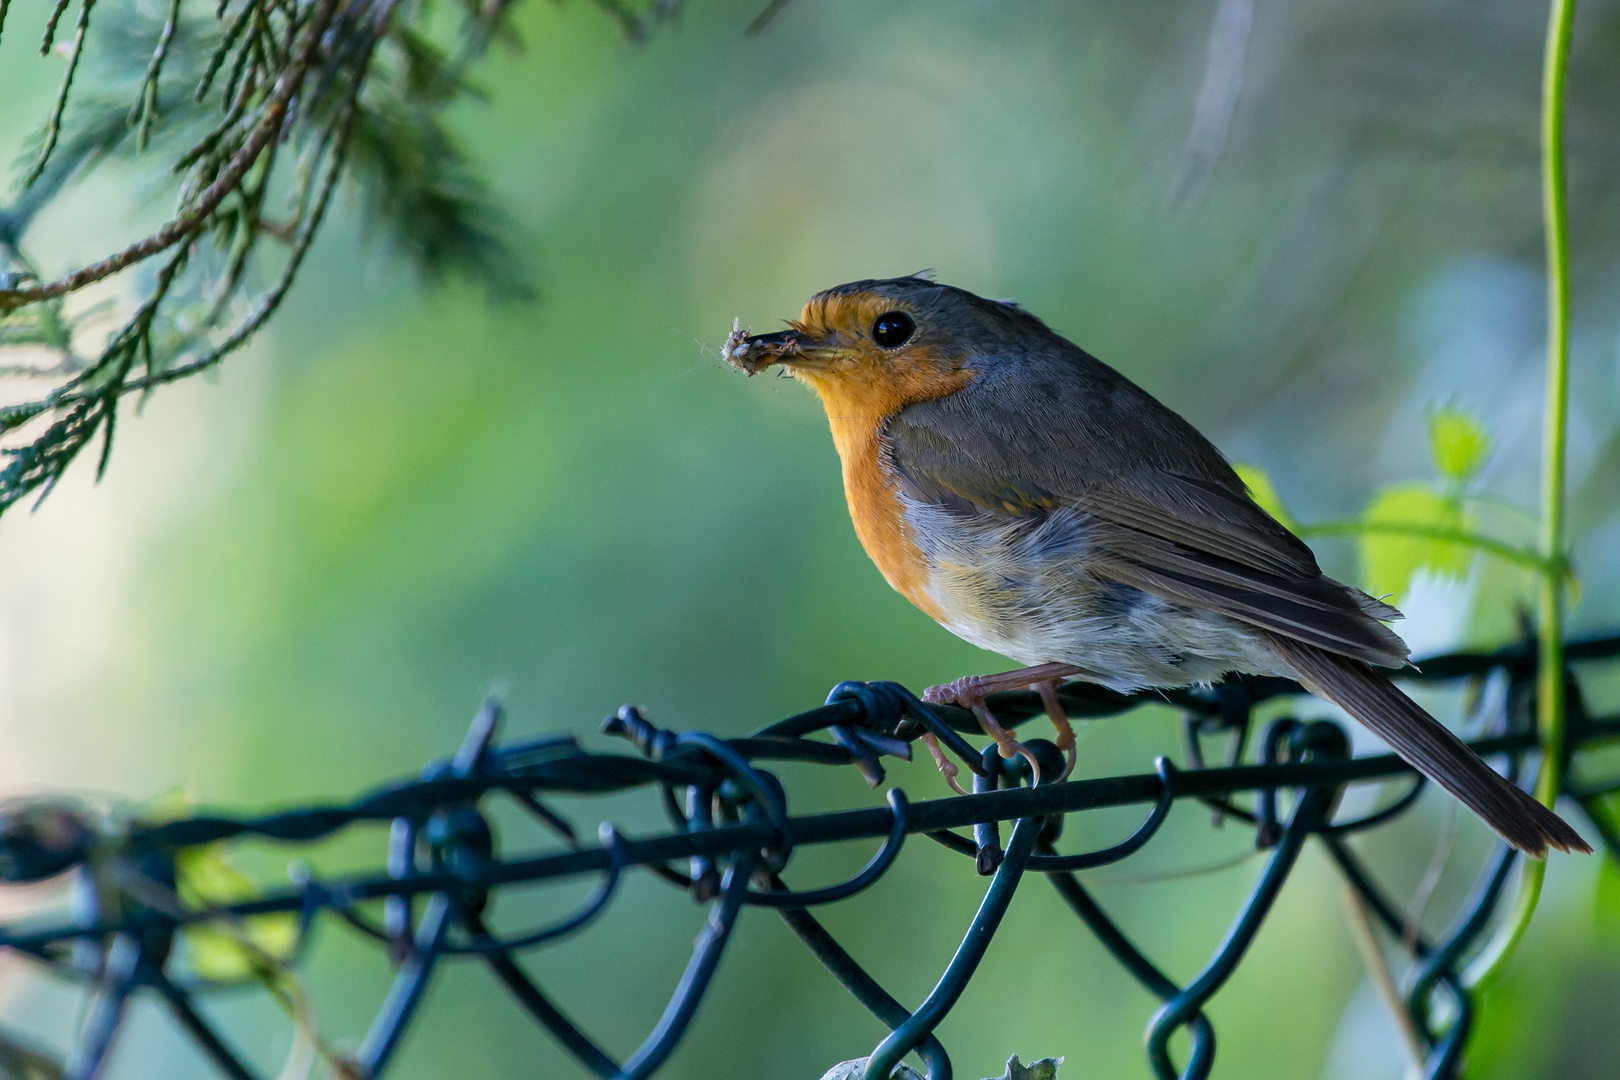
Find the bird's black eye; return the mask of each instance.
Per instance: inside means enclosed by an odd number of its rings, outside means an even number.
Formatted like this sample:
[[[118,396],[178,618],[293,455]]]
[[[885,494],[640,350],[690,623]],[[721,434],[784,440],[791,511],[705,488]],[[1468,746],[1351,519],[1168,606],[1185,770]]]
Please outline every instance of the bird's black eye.
[[[873,340],[880,346],[887,349],[895,348],[905,343],[914,332],[914,321],[902,311],[890,311],[879,316],[874,323],[872,329]]]

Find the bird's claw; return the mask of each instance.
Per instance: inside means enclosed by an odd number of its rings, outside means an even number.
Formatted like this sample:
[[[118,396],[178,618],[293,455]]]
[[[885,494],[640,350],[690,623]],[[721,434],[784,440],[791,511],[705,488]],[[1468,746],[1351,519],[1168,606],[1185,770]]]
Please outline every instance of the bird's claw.
[[[959,767],[948,758],[939,744],[936,736],[931,733],[923,733],[921,739],[947,783],[958,794],[964,795],[969,794],[959,783],[956,778],[959,773]]]
[[[1055,744],[1065,754],[1066,764],[1056,782],[1062,782],[1072,774],[1077,762],[1077,739],[1076,734],[1055,692],[1060,684],[1056,679],[1037,683],[1034,687],[1041,696],[1043,707],[1057,731]]]
[[[1036,785],[1040,784],[1041,770],[1039,762],[1033,753],[995,719],[982,700],[973,701],[970,706],[984,731],[996,743],[1000,756],[1005,760],[1009,760],[1016,756],[1022,756],[1032,768],[1032,783]]]

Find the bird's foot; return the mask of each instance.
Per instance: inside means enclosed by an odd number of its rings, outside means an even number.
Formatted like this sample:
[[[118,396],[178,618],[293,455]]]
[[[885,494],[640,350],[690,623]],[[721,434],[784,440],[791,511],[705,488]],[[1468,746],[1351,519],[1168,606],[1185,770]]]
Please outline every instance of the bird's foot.
[[[1056,685],[1065,679],[1084,674],[1083,669],[1067,664],[1049,663],[997,673],[962,677],[950,683],[927,688],[922,695],[924,702],[940,704],[957,704],[971,709],[971,702],[1005,690],[1031,689],[1046,681]]]
[[[924,701],[937,704],[954,704],[971,709],[985,732],[996,744],[1003,760],[1021,756],[1031,765],[1035,784],[1040,782],[1040,766],[1034,755],[1009,731],[998,722],[985,704],[988,695],[1005,690],[1035,688],[1041,693],[1043,703],[1058,730],[1057,745],[1066,753],[1067,765],[1061,778],[1068,775],[1075,763],[1075,739],[1073,731],[1055,695],[1055,687],[1065,678],[1081,673],[1079,669],[1069,665],[1052,663],[995,674],[963,677],[948,684],[927,688],[922,696]]]
[[[981,728],[997,745],[1000,756],[1005,760],[1009,760],[1016,756],[1022,756],[1031,766],[1034,785],[1039,785],[1041,769],[1037,759],[1032,752],[996,720],[982,700],[972,700],[966,703],[979,721]]]
[[[924,733],[920,738],[933,759],[936,766],[951,788],[958,794],[970,794],[959,783],[956,778],[960,771],[957,765],[948,758],[939,744],[936,736],[931,733]]]

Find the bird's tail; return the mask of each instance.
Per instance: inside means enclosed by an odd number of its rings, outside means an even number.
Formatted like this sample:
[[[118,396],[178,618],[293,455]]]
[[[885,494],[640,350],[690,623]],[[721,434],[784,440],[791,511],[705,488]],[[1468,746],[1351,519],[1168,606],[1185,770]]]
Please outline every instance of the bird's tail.
[[[1462,741],[1366,663],[1270,633],[1272,648],[1298,673],[1300,683],[1315,695],[1341,706],[1423,774],[1450,792],[1513,846],[1533,856],[1544,857],[1547,847],[1590,854],[1591,849],[1571,826],[1516,785],[1492,769]]]

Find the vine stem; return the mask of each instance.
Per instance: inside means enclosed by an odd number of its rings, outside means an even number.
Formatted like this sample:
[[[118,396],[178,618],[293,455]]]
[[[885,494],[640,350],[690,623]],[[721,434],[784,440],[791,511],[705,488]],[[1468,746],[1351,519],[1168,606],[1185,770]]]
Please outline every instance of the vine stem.
[[[1544,58],[1541,121],[1541,167],[1548,287],[1548,318],[1541,513],[1540,550],[1549,567],[1565,559],[1566,478],[1570,297],[1564,138],[1566,86],[1576,0],[1551,0]],[[1562,576],[1548,568],[1542,572],[1539,591],[1537,721],[1541,758],[1535,789],[1537,799],[1551,808],[1558,794],[1563,771],[1565,711],[1564,662],[1564,593]],[[1526,860],[1510,915],[1464,977],[1471,990],[1486,987],[1500,975],[1525,934],[1539,899],[1545,874],[1545,861]]]
[[[1446,542],[1496,555],[1506,561],[1544,573],[1551,573],[1561,578],[1567,573],[1567,567],[1558,559],[1549,560],[1538,551],[1520,547],[1472,531],[1418,523],[1369,521],[1345,521],[1297,526],[1294,530],[1300,537],[1326,537],[1359,536],[1370,534],[1389,535]]]

